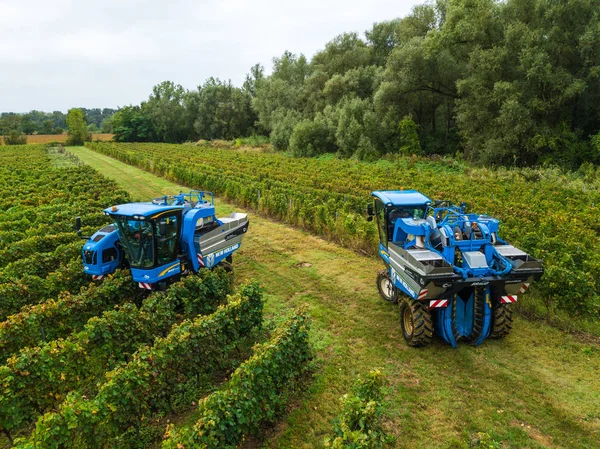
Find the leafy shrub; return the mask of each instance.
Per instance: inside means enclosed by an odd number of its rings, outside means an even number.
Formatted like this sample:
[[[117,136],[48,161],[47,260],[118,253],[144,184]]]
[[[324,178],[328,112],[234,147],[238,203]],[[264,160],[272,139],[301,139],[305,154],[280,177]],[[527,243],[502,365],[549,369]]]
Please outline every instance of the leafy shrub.
[[[272,121],[273,127],[270,136],[270,141],[276,150],[287,150],[290,145],[290,140],[295,127],[301,119],[301,114],[294,110],[279,109],[272,114]]]
[[[341,400],[342,404],[342,413],[333,421],[334,433],[333,437],[328,437],[325,441],[325,446],[334,449],[378,449],[383,448],[385,444],[391,442],[391,438],[386,435],[381,426],[381,422],[383,409],[382,404],[383,398],[382,389],[384,382],[381,372],[373,369],[364,380],[359,377],[352,388],[351,393],[343,396]]]
[[[400,142],[400,147],[399,152],[404,155],[408,156],[413,155],[418,155],[422,153],[421,147],[418,134],[417,135],[418,126],[414,121],[411,115],[407,115],[399,122]]]
[[[170,412],[170,399],[192,379],[200,379],[203,373],[214,373],[226,357],[245,337],[262,324],[262,294],[258,284],[252,283],[241,288],[238,294],[229,297],[226,305],[221,306],[213,314],[184,321],[171,329],[166,337],[158,337],[152,346],[141,346],[128,363],[119,366],[106,374],[106,381],[99,386],[97,395],[90,399],[78,392],[71,392],[56,411],[47,413],[38,419],[35,430],[29,438],[16,440],[15,447],[21,449],[33,447],[40,449],[68,446],[74,441],[80,442],[80,447],[124,447],[117,441],[120,435],[132,434],[132,429],[139,429],[147,425],[155,414]]]
[[[177,449],[183,447],[201,447],[213,449],[235,449],[242,442],[245,435],[256,433],[266,423],[273,423],[285,404],[285,394],[289,389],[293,381],[308,369],[313,354],[308,339],[309,324],[306,314],[297,312],[276,330],[270,341],[256,347],[254,355],[237,369],[223,388],[203,399],[199,405],[200,418],[195,425],[174,430],[172,426],[167,430],[167,438],[162,447],[166,449]]]
[[[270,142],[270,138],[266,136],[258,135],[254,134],[249,137],[235,139],[235,146],[238,147],[244,146],[257,147],[263,147],[267,146]]]
[[[11,130],[8,134],[4,136],[3,140],[4,140],[5,145],[22,145],[27,143],[27,136],[23,133],[20,132],[16,130]]]
[[[324,120],[319,115],[313,120],[302,120],[295,126],[290,139],[290,149],[296,157],[310,157],[329,152],[335,151],[332,134]]]

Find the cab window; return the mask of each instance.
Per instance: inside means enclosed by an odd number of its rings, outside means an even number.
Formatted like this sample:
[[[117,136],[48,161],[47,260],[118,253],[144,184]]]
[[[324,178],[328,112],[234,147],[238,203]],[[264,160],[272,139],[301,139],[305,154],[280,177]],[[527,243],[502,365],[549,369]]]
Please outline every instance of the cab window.
[[[171,215],[157,219],[156,224],[157,254],[158,264],[162,265],[175,260],[178,250],[178,242],[180,219],[178,215]]]
[[[379,199],[375,199],[374,204],[375,202],[375,214],[377,218],[378,229],[380,241],[383,245],[387,247],[388,238],[385,223],[385,208],[383,203]]]

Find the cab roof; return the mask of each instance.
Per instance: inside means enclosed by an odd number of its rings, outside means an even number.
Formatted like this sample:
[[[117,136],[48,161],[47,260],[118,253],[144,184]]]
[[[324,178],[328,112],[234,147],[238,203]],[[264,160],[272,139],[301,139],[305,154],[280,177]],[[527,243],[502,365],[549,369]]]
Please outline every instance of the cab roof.
[[[147,218],[151,218],[158,214],[169,211],[183,210],[183,206],[171,206],[157,205],[150,202],[143,202],[141,203],[129,203],[110,207],[104,210],[104,212],[110,215],[121,216],[142,216]],[[116,210],[112,209],[116,206]]]
[[[431,202],[431,199],[415,190],[391,190],[387,191],[373,191],[372,196],[381,200],[385,205],[402,206],[423,206]]]

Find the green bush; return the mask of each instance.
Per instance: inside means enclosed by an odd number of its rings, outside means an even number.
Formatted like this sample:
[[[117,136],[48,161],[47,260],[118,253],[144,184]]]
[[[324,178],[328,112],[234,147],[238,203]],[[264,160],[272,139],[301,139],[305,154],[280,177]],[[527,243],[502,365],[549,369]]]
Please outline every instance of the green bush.
[[[137,430],[148,425],[157,414],[164,414],[171,411],[171,398],[193,379],[202,380],[201,374],[214,374],[231,352],[262,323],[262,293],[257,283],[241,287],[238,294],[229,297],[226,305],[222,305],[212,314],[185,321],[173,327],[166,337],[157,337],[152,346],[141,346],[128,362],[105,374],[105,382],[98,387],[98,393],[91,399],[78,392],[71,392],[57,409],[40,417],[36,424],[36,428],[29,438],[15,441],[16,449],[34,448],[38,449],[68,447],[76,440],[80,447],[124,447],[119,441],[120,436],[135,434]]]
[[[27,136],[23,133],[20,132],[16,130],[11,130],[8,134],[4,136],[4,141],[5,145],[23,145],[27,143]]]
[[[373,369],[364,380],[359,377],[353,387],[351,393],[343,396],[341,400],[342,404],[342,412],[333,422],[334,435],[325,439],[325,446],[334,449],[380,449],[392,441],[382,429],[381,424],[383,409],[382,404],[383,398],[382,389],[384,382],[381,372]]]
[[[236,449],[247,434],[256,434],[265,423],[273,423],[281,412],[285,404],[286,393],[296,379],[308,369],[313,353],[308,340],[309,324],[305,313],[297,312],[276,330],[270,341],[255,348],[255,354],[238,368],[224,387],[203,399],[199,405],[200,418],[195,425],[181,428],[176,430],[171,426],[167,431],[167,438],[163,444],[163,449],[171,449],[199,447],[210,449]]]
[[[332,134],[325,121],[318,117],[313,120],[302,120],[295,126],[290,139],[290,149],[295,156],[302,157],[310,157],[329,152],[335,151]]]

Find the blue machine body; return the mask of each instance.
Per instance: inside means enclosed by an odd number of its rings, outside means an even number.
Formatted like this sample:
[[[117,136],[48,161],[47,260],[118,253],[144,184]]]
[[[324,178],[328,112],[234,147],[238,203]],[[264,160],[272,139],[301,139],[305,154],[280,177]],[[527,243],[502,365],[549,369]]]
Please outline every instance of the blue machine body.
[[[395,288],[415,301],[419,301],[426,305],[432,316],[436,334],[455,347],[461,338],[469,340],[471,344],[479,345],[489,336],[493,323],[493,309],[499,304],[516,301],[517,294],[522,294],[533,281],[539,279],[543,273],[541,262],[498,238],[499,220],[485,215],[466,213],[465,205],[455,206],[446,201],[435,202],[416,190],[401,191],[373,191],[374,207],[371,213],[376,216],[380,235],[379,254],[389,271],[389,277]]]
[[[226,259],[231,260],[231,254],[240,248],[242,236],[248,229],[248,219],[246,214],[236,213],[220,219],[215,216],[214,196],[210,192],[192,191],[189,193],[155,198],[151,202],[133,203],[112,206],[104,210],[104,214],[111,217],[115,223],[103,228],[90,237],[83,247],[84,270],[97,279],[114,272],[119,266],[130,266],[133,279],[142,288],[152,290],[163,289],[171,282],[175,281],[185,272],[196,272],[203,268],[211,268],[221,263]],[[111,261],[101,255],[113,253],[116,249],[116,255]]]
[[[84,273],[92,275],[94,279],[101,279],[106,275],[112,273],[122,264],[123,254],[119,244],[119,237],[116,226],[111,224],[102,228],[91,236],[82,249],[82,258],[84,265]]]

